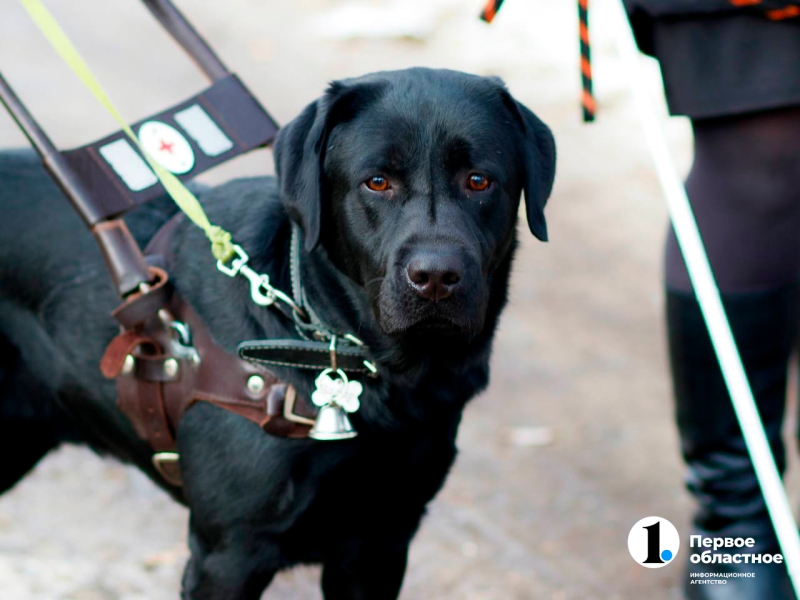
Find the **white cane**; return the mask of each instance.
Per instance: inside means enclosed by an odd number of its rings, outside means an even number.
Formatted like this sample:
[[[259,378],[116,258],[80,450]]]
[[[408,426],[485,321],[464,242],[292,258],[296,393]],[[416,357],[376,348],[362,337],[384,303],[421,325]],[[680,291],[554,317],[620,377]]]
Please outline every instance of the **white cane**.
[[[611,4],[616,13],[617,29],[616,41],[634,97],[637,111],[643,127],[665,197],[673,227],[697,298],[708,329],[739,424],[778,539],[795,593],[800,597],[800,536],[756,406],[721,300],[686,192],[675,168],[655,110],[644,84],[636,42],[622,0],[612,0]]]

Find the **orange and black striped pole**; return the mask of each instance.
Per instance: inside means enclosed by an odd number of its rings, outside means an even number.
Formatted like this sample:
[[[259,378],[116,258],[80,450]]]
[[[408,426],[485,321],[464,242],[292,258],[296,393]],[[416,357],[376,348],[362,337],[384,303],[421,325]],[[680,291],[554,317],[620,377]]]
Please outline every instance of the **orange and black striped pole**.
[[[595,98],[593,92],[592,70],[591,63],[591,51],[588,18],[588,0],[578,0],[579,27],[580,47],[580,61],[582,84],[582,96],[581,100],[583,112],[583,118],[584,122],[591,122],[595,119],[596,105]]]
[[[502,5],[504,0],[487,0],[485,5],[481,13],[480,18],[486,22],[491,23],[494,18]]]

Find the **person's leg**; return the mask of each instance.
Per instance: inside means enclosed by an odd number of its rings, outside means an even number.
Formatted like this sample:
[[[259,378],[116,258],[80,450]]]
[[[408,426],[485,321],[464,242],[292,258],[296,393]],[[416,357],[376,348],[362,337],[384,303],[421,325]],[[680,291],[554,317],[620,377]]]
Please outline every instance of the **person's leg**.
[[[686,186],[728,315],[779,469],[786,464],[780,434],[785,401],[788,360],[796,341],[798,281],[800,274],[800,108],[739,117],[694,122],[695,158]],[[760,550],[778,551],[766,510],[699,307],[695,299],[675,237],[670,230],[666,251],[666,273],[668,338],[677,416],[683,454],[688,466],[687,486],[699,504],[694,524],[700,534],[728,537],[754,537]],[[753,579],[731,580],[724,586],[686,586],[690,598],[791,598],[783,570],[770,568]],[[703,571],[702,564],[690,565],[690,571]],[[752,570],[748,564],[739,570]]]
[[[747,293],[774,289],[797,282],[800,272],[800,147],[800,106],[750,115],[693,121],[695,159],[686,186],[717,283],[723,293]],[[670,229],[666,247],[666,282],[669,289],[690,292],[691,286],[674,234]]]

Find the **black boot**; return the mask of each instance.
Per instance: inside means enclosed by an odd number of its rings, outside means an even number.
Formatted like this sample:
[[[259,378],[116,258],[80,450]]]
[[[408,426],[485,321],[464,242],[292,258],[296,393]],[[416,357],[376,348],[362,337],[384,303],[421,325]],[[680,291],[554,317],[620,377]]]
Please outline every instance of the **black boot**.
[[[780,553],[779,548],[752,465],[697,302],[693,294],[667,292],[668,341],[676,406],[676,415],[683,455],[688,467],[687,487],[698,502],[693,534],[705,537],[754,538],[756,547],[719,550],[724,553]],[[788,361],[795,343],[797,292],[794,286],[770,292],[728,295],[722,298],[778,468],[783,473],[785,461],[781,430],[785,404]],[[689,563],[683,591],[690,600],[794,600],[785,566],[781,564]],[[725,584],[704,584],[694,573],[738,573],[754,573],[756,577],[728,577]],[[689,558],[708,548],[690,548]]]

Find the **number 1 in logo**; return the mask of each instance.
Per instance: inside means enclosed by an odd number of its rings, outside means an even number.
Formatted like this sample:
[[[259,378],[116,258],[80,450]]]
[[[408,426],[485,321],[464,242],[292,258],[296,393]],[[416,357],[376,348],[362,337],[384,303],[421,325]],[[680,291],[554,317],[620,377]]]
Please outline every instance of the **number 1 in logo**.
[[[657,522],[642,528],[647,531],[647,557],[644,562],[647,563],[664,563],[660,556],[661,552],[660,535],[660,521],[655,521]]]
[[[631,530],[628,537],[628,546],[632,557],[641,565],[648,568],[660,568],[671,562],[678,552],[680,544],[679,535],[676,528],[668,520],[658,517],[648,517],[637,522]]]

